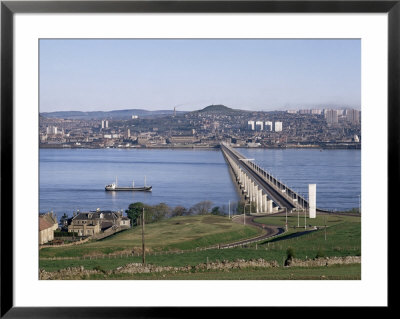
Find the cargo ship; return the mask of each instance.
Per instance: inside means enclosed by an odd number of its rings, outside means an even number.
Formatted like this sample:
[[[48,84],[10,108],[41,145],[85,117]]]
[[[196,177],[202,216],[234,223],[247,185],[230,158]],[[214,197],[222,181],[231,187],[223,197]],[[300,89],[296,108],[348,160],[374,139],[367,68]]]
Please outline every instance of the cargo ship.
[[[152,191],[152,186],[147,186],[146,183],[146,176],[144,186],[140,187],[135,187],[134,185],[134,181],[132,181],[132,187],[128,186],[126,187],[122,187],[118,186],[117,181],[117,177],[115,182],[105,186],[105,190],[108,191]]]

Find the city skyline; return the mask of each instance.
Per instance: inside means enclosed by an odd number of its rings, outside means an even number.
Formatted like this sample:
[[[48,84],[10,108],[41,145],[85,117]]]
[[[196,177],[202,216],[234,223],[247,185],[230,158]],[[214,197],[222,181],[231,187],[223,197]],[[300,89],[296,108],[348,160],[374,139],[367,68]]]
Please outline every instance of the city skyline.
[[[332,39],[326,40],[241,39],[153,39],[121,39],[95,40],[41,39],[40,44],[40,112],[71,111],[105,111],[129,109],[164,110],[191,111],[200,109],[208,105],[222,104],[232,108],[253,111],[280,111],[292,109],[332,108],[349,108],[360,109],[361,95],[361,43],[359,39],[343,40]]]

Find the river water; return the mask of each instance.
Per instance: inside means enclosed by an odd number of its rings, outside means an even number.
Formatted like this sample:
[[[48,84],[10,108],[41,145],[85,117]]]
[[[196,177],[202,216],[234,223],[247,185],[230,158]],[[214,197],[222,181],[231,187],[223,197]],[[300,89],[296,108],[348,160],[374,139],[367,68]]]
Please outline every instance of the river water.
[[[163,202],[173,207],[179,205],[189,208],[200,201],[208,200],[227,211],[229,201],[233,203],[239,199],[229,173],[227,165],[220,150],[174,149],[40,149],[40,212],[54,211],[59,217],[64,213],[71,215],[75,210],[85,211],[99,209],[104,210],[126,210],[129,204],[138,201],[153,205]],[[358,207],[361,184],[361,150],[329,150],[293,149],[237,149],[248,158],[254,158],[257,163],[300,193],[307,194],[308,183],[317,183],[317,207],[340,210]],[[154,186],[152,192],[106,192],[103,187],[117,179],[119,186],[131,186],[133,181],[136,186],[143,186],[146,178],[146,184]]]

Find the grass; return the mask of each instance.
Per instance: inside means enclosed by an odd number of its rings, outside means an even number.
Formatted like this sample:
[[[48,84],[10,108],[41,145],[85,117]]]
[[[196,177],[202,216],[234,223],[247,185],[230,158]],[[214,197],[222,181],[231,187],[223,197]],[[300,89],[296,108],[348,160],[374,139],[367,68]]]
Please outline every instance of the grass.
[[[304,231],[304,228],[294,228],[297,224],[297,215],[288,216],[289,231],[275,238],[247,246],[228,249],[212,249],[195,252],[188,251],[176,254],[146,255],[146,263],[155,265],[179,267],[189,265],[193,266],[201,263],[227,260],[231,261],[239,259],[245,260],[262,258],[269,261],[277,261],[281,266],[285,262],[287,248],[291,247],[295,253],[295,257],[301,259],[314,258],[319,254],[327,257],[336,256],[352,256],[361,255],[361,217],[326,215],[326,241],[324,228],[294,237]],[[153,251],[175,250],[188,249],[236,240],[245,236],[252,237],[257,235],[257,229],[233,223],[226,218],[217,216],[193,216],[175,218],[155,224],[147,225],[146,230],[149,234],[149,244]],[[166,276],[152,274],[120,275],[114,277],[97,279],[276,279],[319,279],[322,275],[329,279],[360,279],[361,274],[360,265],[344,265],[335,267],[331,266],[324,269],[300,268],[294,272],[285,272],[286,268],[270,270],[270,269],[237,270],[226,273],[222,271],[190,274],[163,274]],[[140,231],[133,229],[116,235],[111,238],[66,249],[60,248],[49,248],[49,252],[41,253],[41,257],[57,253],[63,256],[67,253],[79,256],[86,254],[91,250],[100,252],[124,250],[128,241],[138,241],[137,236],[141,235]],[[72,260],[39,260],[39,267],[48,271],[55,271],[63,268],[83,266],[87,269],[94,269],[98,267],[105,270],[111,270],[129,263],[138,263],[142,261],[141,256],[134,256],[118,258],[108,255],[98,259]],[[255,219],[255,221],[269,225],[284,225],[286,216],[270,216]],[[314,226],[325,226],[325,219],[323,215],[311,220],[307,218],[307,224]]]
[[[194,216],[176,217],[145,226],[145,236],[146,250],[153,252],[187,250],[195,249],[198,247],[206,247],[236,241],[241,239],[254,237],[261,233],[262,231],[253,227],[240,225],[233,222],[226,217],[209,215],[202,215],[200,216]],[[135,227],[99,241],[94,241],[72,247],[46,248],[40,250],[40,258],[63,257],[77,257],[129,253],[133,251],[141,251],[142,237],[141,227]]]
[[[261,249],[266,246],[269,250],[284,251],[290,247],[294,249],[297,258],[314,258],[319,251],[323,253],[326,257],[334,256],[361,255],[361,218],[352,216],[325,215],[321,215],[314,219],[307,219],[307,224],[313,226],[320,226],[321,228],[315,231],[308,232],[299,236],[295,236],[305,231],[304,228],[293,228],[297,226],[297,216],[288,216],[288,222],[289,228],[288,232],[276,238],[265,241],[257,244]],[[255,221],[266,224],[281,225],[285,223],[285,216],[272,216],[255,219]],[[325,237],[325,217],[326,219],[326,240]],[[309,227],[310,231],[313,228]]]
[[[280,268],[254,268],[236,269],[228,271],[216,270],[208,270],[196,272],[180,272],[176,273],[172,272],[156,273],[128,274],[121,273],[108,275],[102,274],[96,274],[88,276],[82,279],[97,280],[322,280],[361,280],[361,264],[348,264],[346,265],[334,265],[326,267],[312,267],[306,268],[300,267]]]

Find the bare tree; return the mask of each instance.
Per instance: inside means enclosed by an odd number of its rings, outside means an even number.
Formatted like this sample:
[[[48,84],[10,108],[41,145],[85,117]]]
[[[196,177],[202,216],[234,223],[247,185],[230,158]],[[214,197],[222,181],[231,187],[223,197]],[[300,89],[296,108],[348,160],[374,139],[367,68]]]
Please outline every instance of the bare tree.
[[[212,202],[210,201],[203,201],[201,202],[200,202],[191,207],[190,210],[193,214],[202,215],[210,213],[211,208],[212,206]]]

